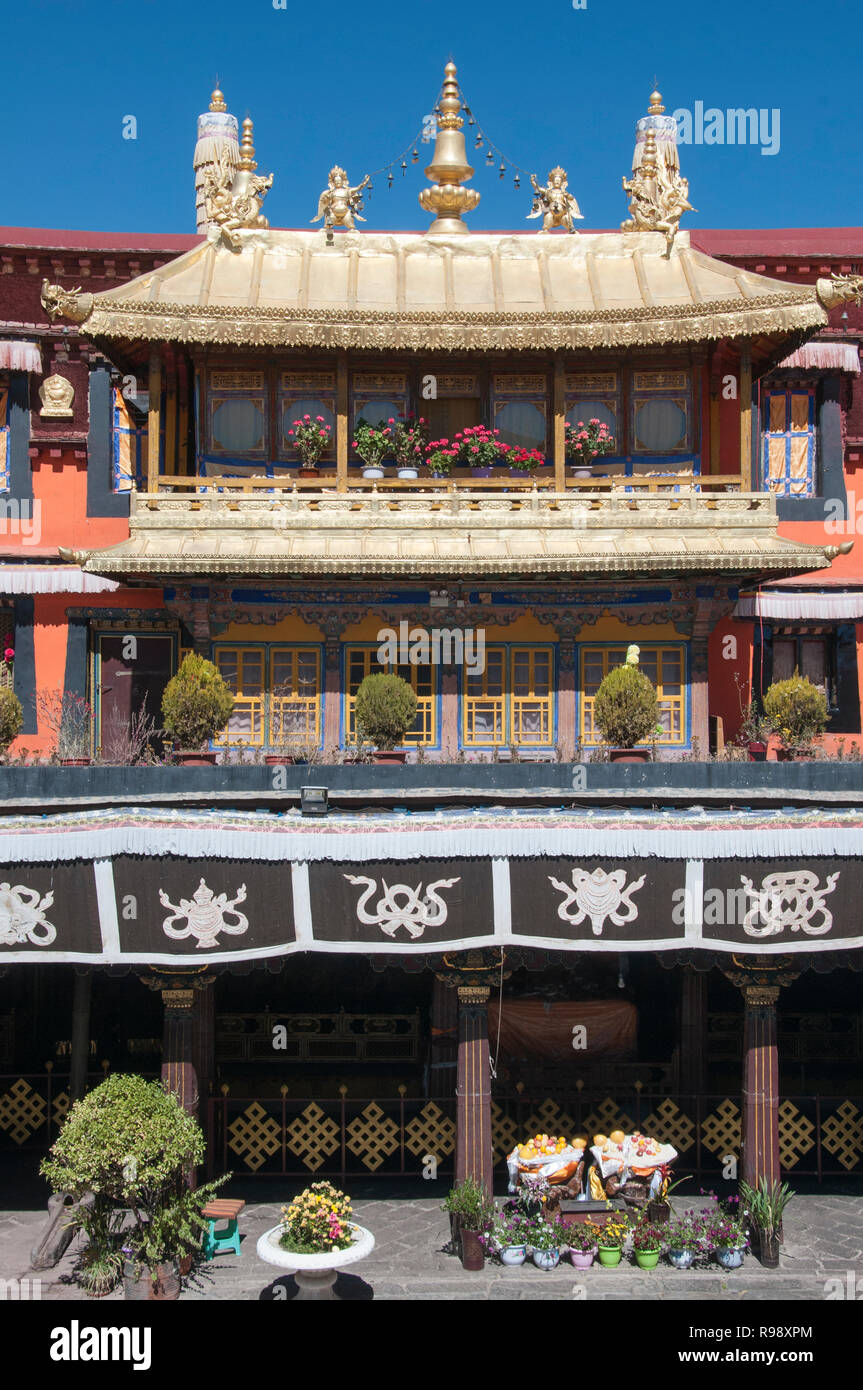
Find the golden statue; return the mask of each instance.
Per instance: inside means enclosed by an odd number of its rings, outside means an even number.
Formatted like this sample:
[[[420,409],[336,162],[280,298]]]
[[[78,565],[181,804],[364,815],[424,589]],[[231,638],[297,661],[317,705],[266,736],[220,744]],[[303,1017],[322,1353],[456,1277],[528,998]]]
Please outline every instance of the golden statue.
[[[658,231],[664,233],[669,253],[683,212],[695,209],[688,200],[689,186],[687,179],[672,171],[661,172],[658,164],[656,138],[650,129],[646,136],[641,163],[630,179],[622,178],[623,188],[630,198],[629,207],[630,217],[621,224],[621,231]]]
[[[241,229],[265,229],[269,227],[268,221],[260,212],[263,200],[273,183],[273,174],[266,177],[256,175],[252,134],[253,122],[247,117],[243,123],[243,135],[240,147],[240,162],[235,171],[232,163],[230,150],[224,148],[212,165],[205,169],[203,182],[206,218],[207,223],[219,229],[232,249],[238,250],[241,242],[235,233]]]
[[[535,175],[531,174],[530,178],[535,195],[531,211],[527,216],[527,220],[542,217],[543,221],[539,233],[547,233],[553,228],[563,226],[571,233],[575,233],[573,218],[584,220],[576,200],[567,190],[567,174],[563,168],[557,166],[549,172],[547,186],[540,186]]]
[[[39,394],[42,405],[40,416],[44,418],[69,418],[73,416],[72,403],[74,396],[74,389],[70,381],[57,373],[45,378],[39,389]]]
[[[346,171],[339,166],[334,166],[329,173],[328,187],[320,194],[316,216],[310,222],[315,223],[323,217],[326,231],[336,225],[344,226],[349,230],[354,230],[354,220],[366,221],[360,214],[363,205],[362,192],[371,181],[370,176],[366,175],[360,184],[351,188]]]

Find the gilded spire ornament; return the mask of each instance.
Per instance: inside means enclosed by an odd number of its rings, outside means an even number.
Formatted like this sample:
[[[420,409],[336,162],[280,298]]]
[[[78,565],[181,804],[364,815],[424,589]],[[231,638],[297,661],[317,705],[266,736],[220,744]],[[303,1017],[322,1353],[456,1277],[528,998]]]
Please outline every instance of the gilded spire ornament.
[[[243,133],[239,148],[239,163],[234,173],[231,169],[229,159],[224,152],[206,174],[204,184],[206,215],[209,226],[208,237],[215,241],[221,234],[232,250],[240,250],[241,242],[236,233],[242,229],[266,229],[270,225],[260,211],[262,202],[273,182],[273,174],[263,178],[254,172],[257,168],[253,138],[253,121],[247,117],[243,122]]]
[[[351,187],[346,171],[339,166],[334,166],[329,172],[328,187],[321,192],[315,217],[311,220],[312,224],[324,217],[324,229],[329,233],[332,227],[338,225],[354,231],[354,220],[366,221],[360,214],[363,207],[362,191],[372,182],[367,174],[359,185]]]
[[[576,229],[573,224],[573,219],[583,219],[576,200],[567,190],[567,173],[562,167],[558,166],[549,171],[547,186],[541,186],[532,173],[530,179],[535,195],[531,211],[527,216],[527,220],[542,217],[542,226],[536,230],[538,234],[550,232],[554,228],[563,226],[569,233],[575,233]]]
[[[462,214],[475,209],[480,201],[480,191],[459,186],[473,175],[474,171],[467,161],[463,128],[464,122],[460,114],[462,102],[456,78],[457,67],[451,61],[446,65],[434,153],[432,161],[425,169],[425,175],[432,183],[432,187],[421,191],[419,195],[420,206],[426,211],[436,213],[435,220],[428,229],[427,234],[466,234],[468,229],[462,220]]]
[[[665,116],[660,92],[651,93],[648,115],[638,121],[631,179],[623,178],[623,189],[629,196],[629,218],[621,223],[621,231],[659,231],[665,235],[669,255],[683,212],[694,209],[688,199],[689,189],[688,180],[680,175],[676,139],[676,123],[673,117]]]
[[[232,179],[240,161],[237,118],[228,113],[223,92],[216,86],[211,95],[208,111],[198,116],[197,129],[197,139],[193,160],[196,196],[196,228],[202,234],[206,234],[208,226],[205,186],[208,173],[212,174],[221,161],[225,163]]]

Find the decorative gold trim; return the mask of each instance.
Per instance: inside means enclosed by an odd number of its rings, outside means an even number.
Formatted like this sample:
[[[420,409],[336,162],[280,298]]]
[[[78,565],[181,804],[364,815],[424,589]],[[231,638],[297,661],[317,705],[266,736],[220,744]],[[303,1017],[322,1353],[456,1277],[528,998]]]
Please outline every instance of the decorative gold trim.
[[[767,986],[758,985],[754,986],[745,986],[743,992],[746,1005],[752,1007],[775,1006],[780,994],[780,988],[776,986]]]
[[[486,986],[458,986],[457,990],[458,996],[459,1004],[464,1005],[478,1005],[487,1004],[490,996],[490,988]]]

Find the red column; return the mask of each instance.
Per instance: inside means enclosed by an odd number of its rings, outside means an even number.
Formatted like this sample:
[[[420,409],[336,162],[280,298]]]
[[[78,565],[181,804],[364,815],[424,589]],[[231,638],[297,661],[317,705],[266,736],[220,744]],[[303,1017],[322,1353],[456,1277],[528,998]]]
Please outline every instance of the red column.
[[[340,645],[338,640],[327,640],[325,648],[325,671],[323,720],[324,748],[326,753],[332,753],[339,748],[340,720]]]
[[[472,1176],[491,1193],[493,1189],[490,1078],[487,1015],[489,988],[484,986],[458,986],[457,1140],[456,1161],[456,1183]]]
[[[696,971],[691,965],[683,965],[681,973],[680,1026],[679,1049],[679,1087],[682,1094],[688,1096],[703,1095],[706,1089],[707,1033],[707,973]]]
[[[458,1033],[458,999],[455,991],[435,976],[432,987],[430,1063],[428,1087],[429,1098],[447,1099],[452,1097],[456,1088]]]
[[[561,750],[562,761],[572,761],[577,740],[576,719],[575,642],[571,636],[560,635],[558,652],[558,728],[557,741]]]
[[[741,1179],[754,1188],[763,1176],[770,1185],[780,1180],[778,1113],[779,1105],[778,1090],[777,1001],[779,994],[778,986],[748,985],[743,987],[744,1003],[742,1151]]]
[[[162,989],[161,994],[164,1007],[163,1042],[161,1076],[167,1088],[176,1095],[187,1112],[197,1119],[199,1100],[199,1088],[193,1057],[195,990],[190,989]]]

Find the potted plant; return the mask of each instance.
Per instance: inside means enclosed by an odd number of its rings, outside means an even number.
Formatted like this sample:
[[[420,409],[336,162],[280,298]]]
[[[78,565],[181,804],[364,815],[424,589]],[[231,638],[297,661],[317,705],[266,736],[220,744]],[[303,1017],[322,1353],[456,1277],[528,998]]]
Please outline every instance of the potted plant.
[[[300,476],[315,477],[319,475],[317,464],[322,454],[329,449],[331,441],[331,427],[326,424],[324,417],[319,415],[313,420],[309,414],[305,414],[301,419],[294,420],[292,428],[287,431],[292,447],[296,449],[300,458]]]
[[[535,1217],[531,1223],[528,1244],[531,1249],[533,1262],[540,1269],[551,1270],[559,1264],[561,1252],[566,1250],[568,1236],[560,1214],[551,1217],[543,1216]]]
[[[445,1200],[442,1209],[450,1214],[451,1240],[454,1251],[460,1253],[463,1267],[470,1271],[478,1271],[484,1267],[484,1247],[481,1237],[494,1219],[494,1207],[484,1186],[470,1176],[452,1188]]]
[[[649,679],[637,666],[637,648],[630,647],[625,664],[610,670],[601,683],[594,700],[593,718],[608,748],[610,761],[643,762],[649,760],[649,748],[639,749],[635,746],[656,732],[659,708],[656,691]],[[634,650],[636,655],[632,661],[629,656]]]
[[[39,723],[47,728],[54,738],[56,756],[63,766],[85,766],[90,764],[91,737],[93,712],[87,700],[74,691],[39,691],[36,702]]]
[[[824,733],[829,717],[827,697],[824,692],[796,671],[792,678],[771,684],[764,697],[764,712],[773,729],[780,737],[782,744],[777,755],[780,760],[802,759],[811,756],[814,739]]]
[[[731,1269],[739,1268],[743,1263],[744,1254],[749,1242],[745,1228],[741,1219],[718,1209],[706,1219],[704,1236],[705,1248],[713,1252],[722,1268]]]
[[[427,426],[424,418],[415,419],[409,416],[406,420],[396,422],[393,431],[393,452],[397,467],[397,477],[405,479],[417,479],[418,469],[423,457],[423,451],[427,436]]]
[[[185,766],[216,762],[216,753],[203,747],[226,726],[234,706],[234,698],[214,664],[191,651],[185,657],[179,669],[166,686],[162,702],[162,709],[165,731],[174,740],[175,758]]]
[[[690,1209],[679,1216],[675,1216],[666,1226],[663,1233],[669,1261],[676,1268],[686,1269],[691,1266],[695,1258],[704,1252],[704,1238],[705,1224],[703,1218]]]
[[[506,460],[509,466],[511,476],[533,475],[538,467],[543,466],[546,462],[545,457],[541,451],[537,449],[528,450],[522,447],[516,447],[506,450]]]
[[[753,1246],[757,1246],[758,1259],[765,1268],[777,1268],[779,1263],[779,1248],[782,1242],[782,1218],[785,1207],[795,1194],[787,1183],[775,1182],[770,1185],[762,1175],[755,1189],[745,1182],[740,1182],[740,1193],[752,1225]]]
[[[645,1269],[655,1268],[658,1263],[662,1248],[662,1239],[659,1229],[648,1220],[642,1219],[632,1232],[632,1247],[638,1267]]]
[[[592,464],[596,457],[613,452],[614,446],[614,439],[605,423],[594,417],[586,423],[579,420],[576,425],[567,422],[565,426],[565,454],[575,463],[574,476],[588,478],[592,476]]]
[[[380,420],[376,426],[372,426],[364,417],[360,417],[354,430],[353,446],[356,452],[364,463],[363,477],[379,479],[384,477],[383,460],[393,453],[393,436],[394,418],[387,422]]]
[[[687,1181],[686,1176],[671,1184],[672,1168],[668,1163],[663,1163],[657,1171],[658,1182],[654,1191],[648,1202],[647,1209],[649,1220],[655,1225],[665,1224],[669,1221],[671,1214],[671,1208],[668,1198],[670,1193]]]
[[[426,446],[426,466],[433,477],[438,479],[448,477],[457,458],[458,450],[452,447],[446,438],[429,442]]]
[[[738,736],[739,741],[747,747],[749,761],[766,761],[769,736],[772,731],[770,723],[759,710],[756,700],[752,699],[746,707]]]
[[[623,1247],[630,1233],[631,1223],[627,1213],[614,1213],[600,1227],[597,1242],[599,1263],[609,1268],[620,1264]]]
[[[490,476],[492,469],[508,451],[508,446],[502,444],[498,439],[499,431],[490,429],[483,425],[477,425],[458,432],[453,436],[453,444],[457,452],[457,461],[462,465],[470,468],[472,476],[476,478],[486,478]]]
[[[503,1211],[496,1211],[493,1219],[490,1225],[480,1238],[486,1252],[495,1254],[505,1266],[517,1266],[525,1263],[532,1229],[532,1221],[514,1204]]]
[[[374,744],[376,749],[374,760],[379,763],[405,762],[406,751],[398,748],[416,718],[417,704],[416,696],[408,683],[394,674],[373,674],[365,678],[360,685],[355,698],[355,716],[358,736]]]
[[[139,1076],[114,1074],[73,1106],[48,1156],[39,1167],[55,1191],[80,1199],[92,1193],[92,1201],[78,1203],[71,1222],[90,1236],[90,1252],[83,1263],[93,1272],[90,1281],[100,1287],[118,1277],[122,1256],[126,1298],[165,1299],[179,1296],[179,1260],[196,1250],[206,1223],[200,1212],[227,1177],[190,1191],[186,1174],[204,1159],[204,1136],[196,1120],[184,1110],[178,1099],[157,1082],[148,1082]],[[122,1209],[123,1221],[117,1219],[117,1209]]]
[[[569,1248],[571,1262],[576,1268],[583,1269],[589,1268],[593,1264],[597,1251],[601,1228],[591,1221],[577,1223],[567,1228],[567,1241]]]
[[[281,1233],[278,1246],[291,1253],[308,1256],[348,1250],[355,1241],[358,1228],[351,1220],[352,1209],[349,1197],[324,1180],[313,1183],[293,1200],[289,1206],[281,1209]]]
[[[23,725],[23,713],[21,704],[14,692],[8,688],[0,688],[0,755],[5,754],[12,742],[20,732]]]

